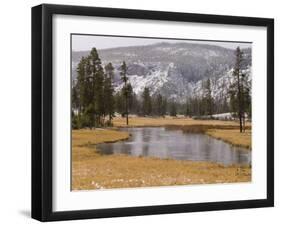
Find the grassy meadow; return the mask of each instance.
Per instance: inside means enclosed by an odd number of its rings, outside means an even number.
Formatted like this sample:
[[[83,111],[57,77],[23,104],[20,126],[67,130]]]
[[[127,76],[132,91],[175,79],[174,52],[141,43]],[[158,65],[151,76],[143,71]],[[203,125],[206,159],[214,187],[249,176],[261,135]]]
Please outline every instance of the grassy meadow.
[[[136,157],[122,154],[106,155],[99,154],[96,149],[96,144],[107,142],[115,142],[121,140],[129,139],[129,133],[116,130],[119,127],[126,127],[126,122],[124,118],[114,118],[113,122],[114,128],[98,129],[94,129],[72,130],[72,190],[83,190],[111,188],[147,187],[152,186],[198,184],[221,183],[247,182],[251,181],[251,168],[248,166],[240,166],[236,165],[228,166],[224,166],[220,164],[205,162],[196,162],[183,160],[161,159],[149,157]],[[251,146],[251,125],[247,124],[246,129],[246,133],[240,134],[238,130],[238,123],[231,121],[207,120],[195,120],[188,118],[174,118],[170,117],[162,118],[134,117],[129,119],[129,126],[133,127],[158,126],[164,126],[171,129],[181,129],[185,132],[200,132],[225,141],[234,145],[246,147],[250,150]]]

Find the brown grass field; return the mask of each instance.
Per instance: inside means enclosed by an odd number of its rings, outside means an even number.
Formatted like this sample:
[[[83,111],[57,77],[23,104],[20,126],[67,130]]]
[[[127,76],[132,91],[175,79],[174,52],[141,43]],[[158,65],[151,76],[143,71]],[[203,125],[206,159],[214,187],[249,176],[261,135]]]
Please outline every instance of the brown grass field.
[[[211,129],[206,131],[206,134],[213,137],[217,139],[220,139],[226,142],[236,146],[240,146],[246,148],[245,150],[251,151],[251,130],[247,130],[243,133],[239,133],[241,132],[237,129]]]
[[[237,166],[239,165],[225,166],[214,163],[185,161],[166,159],[160,159],[148,157],[136,157],[125,155],[100,155],[97,151],[95,145],[99,143],[110,142],[127,139],[130,135],[125,132],[117,131],[113,129],[100,129],[90,130],[85,129],[81,130],[72,130],[72,190],[84,190],[110,188],[119,188],[142,187],[169,185],[176,185],[199,184],[222,183],[247,182],[251,181],[251,168],[248,166]],[[183,119],[161,118],[130,118],[129,122],[131,126],[178,126],[184,128],[195,126],[205,128],[204,132],[216,138],[222,139],[233,144],[251,148],[251,139],[250,124],[248,124],[248,131],[244,134],[240,134],[237,129],[238,123],[227,121],[229,122],[220,121]],[[116,118],[113,125],[117,127],[126,127],[124,118]]]
[[[150,126],[148,127],[158,126],[175,125],[179,126],[188,125],[188,126],[195,125],[203,125],[224,126],[233,126],[238,128],[239,124],[235,121],[231,121],[211,120],[195,120],[191,118],[187,118],[183,117],[182,118],[172,117],[167,116],[167,117],[136,117],[130,117],[129,120],[129,126],[132,127],[141,127]],[[115,117],[113,121],[114,126],[119,127],[127,127],[126,123],[126,119],[121,117]],[[245,125],[250,126],[249,122]]]

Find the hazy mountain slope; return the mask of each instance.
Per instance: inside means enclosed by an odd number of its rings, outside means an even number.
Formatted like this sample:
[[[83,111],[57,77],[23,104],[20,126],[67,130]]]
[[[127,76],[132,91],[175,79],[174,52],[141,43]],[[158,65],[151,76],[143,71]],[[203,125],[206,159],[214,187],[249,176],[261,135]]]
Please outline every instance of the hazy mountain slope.
[[[130,82],[135,92],[139,94],[143,91],[144,87],[149,87],[152,93],[160,93],[169,98],[174,98],[181,101],[187,96],[199,93],[202,88],[201,81],[207,78],[211,78],[215,96],[222,95],[223,89],[229,82],[230,74],[235,62],[235,57],[234,50],[212,45],[183,43],[177,43],[173,44],[163,42],[152,45],[114,48],[111,49],[97,50],[104,65],[105,63],[112,62],[115,68],[115,87],[116,91],[120,90],[122,86],[118,69],[124,60],[128,66],[128,73]],[[75,69],[82,56],[87,56],[90,51],[82,51],[80,52],[72,52],[72,59],[73,79],[76,75]],[[250,73],[251,61],[251,49],[243,49],[244,55],[243,68]]]

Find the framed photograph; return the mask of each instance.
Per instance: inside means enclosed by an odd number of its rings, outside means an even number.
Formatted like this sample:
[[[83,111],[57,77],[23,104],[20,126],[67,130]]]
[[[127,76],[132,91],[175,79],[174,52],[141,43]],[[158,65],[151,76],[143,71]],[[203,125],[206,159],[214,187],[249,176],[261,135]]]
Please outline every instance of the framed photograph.
[[[274,19],[152,11],[43,4],[32,8],[32,217],[41,221],[47,221],[173,213],[265,207],[274,206]]]

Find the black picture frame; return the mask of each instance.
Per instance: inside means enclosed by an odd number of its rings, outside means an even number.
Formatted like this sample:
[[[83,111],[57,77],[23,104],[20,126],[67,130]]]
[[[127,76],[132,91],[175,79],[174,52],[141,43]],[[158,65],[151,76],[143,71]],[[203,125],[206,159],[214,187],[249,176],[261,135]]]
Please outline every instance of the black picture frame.
[[[32,8],[32,218],[42,221],[49,221],[114,217],[159,214],[204,211],[267,207],[274,206],[274,19],[260,18],[195,14],[170,12],[152,11],[110,8],[105,8],[43,4]],[[186,204],[175,204],[155,206],[132,207],[124,208],[117,208],[55,212],[52,209],[52,135],[52,103],[53,96],[52,91],[52,17],[56,14],[121,18],[189,22],[234,25],[261,26],[267,28],[267,198],[265,199],[217,202]]]

